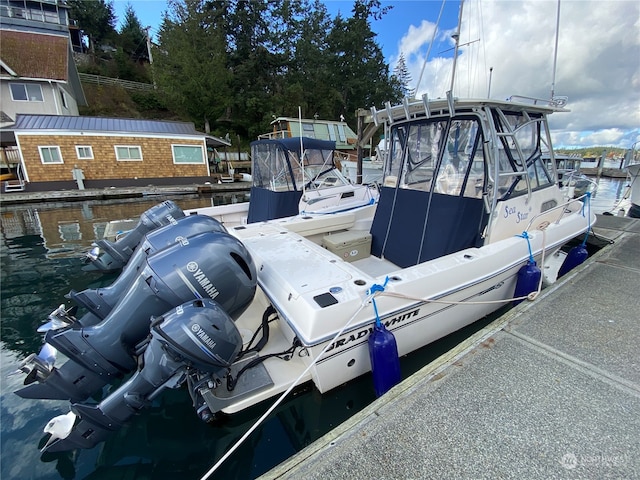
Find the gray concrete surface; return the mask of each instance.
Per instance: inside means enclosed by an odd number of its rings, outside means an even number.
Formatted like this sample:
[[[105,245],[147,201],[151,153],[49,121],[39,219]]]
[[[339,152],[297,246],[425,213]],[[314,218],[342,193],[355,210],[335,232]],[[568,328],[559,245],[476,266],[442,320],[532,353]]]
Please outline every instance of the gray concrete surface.
[[[638,292],[640,276],[640,221],[617,217],[599,217],[597,233],[615,241],[544,292],[535,302],[523,303],[423,369],[328,434],[260,478],[265,479],[492,479],[501,478],[534,479],[577,479],[640,478],[640,320]]]

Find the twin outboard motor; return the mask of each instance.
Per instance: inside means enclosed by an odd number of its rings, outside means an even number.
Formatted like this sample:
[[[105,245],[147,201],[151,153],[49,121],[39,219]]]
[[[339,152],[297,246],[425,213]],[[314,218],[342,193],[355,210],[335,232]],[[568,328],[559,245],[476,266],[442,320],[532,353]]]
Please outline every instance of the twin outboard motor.
[[[230,318],[237,319],[251,302],[255,293],[257,278],[255,267],[248,251],[238,239],[223,231],[209,231],[194,235],[145,257],[142,253],[134,270],[134,265],[113,284],[113,299],[119,298],[103,319],[95,324],[95,314],[89,313],[92,325],[85,325],[82,319],[69,319],[68,325],[46,331],[45,342],[64,353],[69,359],[61,368],[33,369],[37,372],[29,377],[30,384],[15,393],[24,398],[67,399],[80,402],[92,395],[106,384],[137,368],[137,357],[141,353],[139,344],[149,335],[149,317],[161,315],[180,304],[197,299],[213,299]]]
[[[184,212],[173,201],[167,200],[151,208],[142,214],[137,226],[117,241],[113,242],[104,239],[96,242],[94,247],[87,255],[85,261],[89,264],[84,267],[85,270],[95,270],[103,272],[110,272],[122,269],[129,259],[145,234],[159,227],[175,224],[176,220],[185,216]]]
[[[218,221],[208,216],[195,214],[178,219],[175,223],[161,227],[147,233],[143,238],[117,280],[109,287],[94,289],[89,289],[79,292],[72,291],[66,296],[77,304],[85,308],[94,315],[86,315],[78,321],[85,327],[97,323],[106,317],[128,289],[142,268],[147,258],[159,251],[179,243],[185,246],[189,244],[189,238],[205,232],[227,232],[226,228]]]
[[[141,366],[128,381],[97,405],[73,404],[71,410],[76,417],[73,424],[65,422],[56,428],[55,419],[47,426],[53,434],[44,449],[54,452],[78,448],[90,448],[102,441],[115,430],[119,429],[130,417],[146,406],[167,387],[174,388],[184,382],[188,375],[197,374],[208,378],[211,382],[220,383],[229,370],[242,346],[242,338],[233,320],[216,301],[206,299],[187,302],[159,317],[151,319],[150,337],[145,348]]]

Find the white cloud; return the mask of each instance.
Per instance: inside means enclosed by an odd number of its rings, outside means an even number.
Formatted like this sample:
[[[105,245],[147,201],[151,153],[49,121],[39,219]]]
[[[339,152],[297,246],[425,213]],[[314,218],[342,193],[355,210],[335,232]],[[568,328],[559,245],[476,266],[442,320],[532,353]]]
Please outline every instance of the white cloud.
[[[554,94],[568,96],[570,113],[552,114],[551,123],[558,147],[573,142],[577,145],[612,145],[628,148],[637,139],[640,128],[640,35],[640,3],[633,1],[615,0],[600,2],[583,0],[562,2]],[[534,0],[513,1],[501,0],[469,0],[465,2],[454,93],[459,96],[487,97],[489,85],[489,68],[494,67],[491,79],[491,97],[506,98],[515,94],[549,99],[552,88],[557,2]],[[447,48],[442,45],[433,48],[417,93],[428,93],[431,98],[442,96],[450,88],[452,61],[437,52]],[[418,80],[432,32],[433,24],[423,21],[419,27],[411,26],[398,45],[399,50],[404,51],[408,68],[414,81]],[[440,29],[451,28],[451,25],[440,25]],[[481,41],[463,45],[477,39]]]

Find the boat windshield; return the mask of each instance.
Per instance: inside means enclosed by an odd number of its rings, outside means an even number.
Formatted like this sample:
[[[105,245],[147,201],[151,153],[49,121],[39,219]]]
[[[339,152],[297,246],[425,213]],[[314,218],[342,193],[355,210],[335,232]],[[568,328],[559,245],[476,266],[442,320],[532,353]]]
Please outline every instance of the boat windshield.
[[[434,192],[447,195],[480,198],[484,189],[485,177],[485,167],[482,134],[476,118],[470,116],[466,118],[457,118],[453,120],[446,118],[410,122],[396,127],[392,130],[389,160],[386,167],[385,186],[395,186],[399,180],[400,188]]]
[[[454,196],[481,198],[485,193],[490,201],[495,194],[501,200],[546,187],[555,183],[555,170],[548,167],[542,155],[542,146],[547,142],[541,134],[548,133],[544,127],[544,117],[522,112],[506,112],[496,107],[489,112],[492,118],[483,125],[480,117],[472,113],[421,119],[414,119],[393,126],[390,135],[388,160],[385,169],[384,186],[425,191]]]
[[[288,148],[283,142],[269,141],[263,142],[255,142],[252,146],[252,174],[254,186],[274,191],[300,191],[304,188],[323,188],[347,184],[349,183],[335,168],[333,157],[334,151],[330,148],[313,148],[305,147],[301,156],[299,145],[291,141],[292,148]]]

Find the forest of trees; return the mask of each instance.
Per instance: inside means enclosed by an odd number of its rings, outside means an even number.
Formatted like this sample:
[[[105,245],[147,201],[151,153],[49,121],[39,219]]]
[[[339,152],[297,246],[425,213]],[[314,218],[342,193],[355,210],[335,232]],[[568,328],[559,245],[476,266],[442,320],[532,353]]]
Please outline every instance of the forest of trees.
[[[131,80],[153,82],[158,87],[154,98],[145,100],[172,111],[178,118],[194,122],[197,128],[221,136],[228,134],[246,144],[269,129],[269,124],[276,116],[297,116],[299,106],[304,118],[339,119],[341,115],[355,128],[355,110],[398,101],[409,91],[409,78],[404,61],[391,73],[371,28],[371,21],[385,14],[391,6],[382,7],[380,0],[355,0],[349,16],[331,18],[321,0],[272,0],[268,2],[245,0],[168,0],[167,9],[151,50],[152,64],[147,53],[146,34],[131,5],[127,6],[126,17],[117,31],[113,3],[107,0],[69,0],[72,18],[78,21],[89,53],[96,59],[85,71]]]

